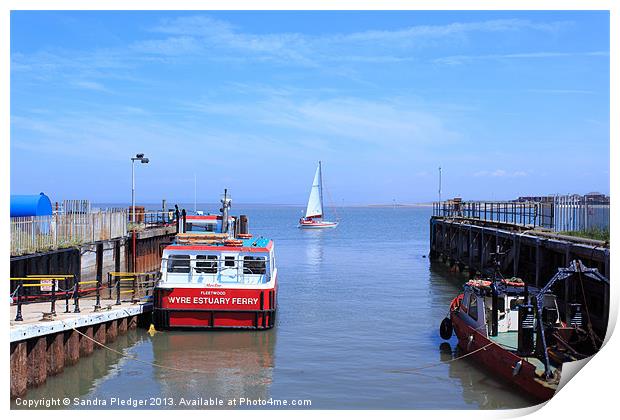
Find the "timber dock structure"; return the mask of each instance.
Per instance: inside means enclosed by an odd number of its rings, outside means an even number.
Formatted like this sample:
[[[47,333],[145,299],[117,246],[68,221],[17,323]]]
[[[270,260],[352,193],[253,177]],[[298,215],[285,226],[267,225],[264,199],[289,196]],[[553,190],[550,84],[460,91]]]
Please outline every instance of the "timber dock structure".
[[[564,235],[554,230],[554,217],[557,213],[544,203],[512,202],[463,202],[459,199],[434,203],[430,226],[430,259],[449,264],[452,270],[467,273],[471,279],[478,275],[489,276],[494,271],[493,261],[498,261],[502,274],[523,279],[526,283],[536,287],[543,287],[560,267],[567,267],[573,259],[579,259],[588,267],[595,268],[608,279],[610,271],[610,253],[609,242]],[[609,311],[609,287],[584,281],[584,293],[596,328],[604,337]],[[558,298],[566,302],[571,295],[583,292],[566,287]]]
[[[181,212],[175,211],[136,213],[133,226],[128,226],[128,212],[120,209],[103,212],[67,212],[41,217],[12,217],[11,222],[10,290],[11,294],[10,321],[10,393],[12,399],[24,396],[29,389],[42,385],[49,376],[60,374],[65,368],[92,354],[95,350],[140,325],[147,327],[151,321],[153,289],[157,280],[162,248],[170,243],[178,231],[180,219],[186,217],[185,210]]]

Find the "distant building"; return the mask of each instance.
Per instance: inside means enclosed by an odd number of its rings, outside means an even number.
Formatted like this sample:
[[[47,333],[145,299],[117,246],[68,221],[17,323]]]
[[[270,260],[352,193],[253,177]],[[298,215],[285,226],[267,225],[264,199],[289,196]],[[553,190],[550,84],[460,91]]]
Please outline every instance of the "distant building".
[[[553,197],[551,196],[520,196],[515,200],[513,201],[520,202],[549,202],[553,201]]]
[[[578,194],[565,195],[561,197],[579,201],[583,200],[586,201],[590,204],[610,204],[610,198],[604,194],[597,192],[591,192],[582,196]],[[521,196],[514,200],[516,202],[553,202],[555,197],[554,195],[549,195],[547,196]]]
[[[610,202],[610,197],[598,192],[590,192],[583,197],[587,200],[588,204],[609,204]]]

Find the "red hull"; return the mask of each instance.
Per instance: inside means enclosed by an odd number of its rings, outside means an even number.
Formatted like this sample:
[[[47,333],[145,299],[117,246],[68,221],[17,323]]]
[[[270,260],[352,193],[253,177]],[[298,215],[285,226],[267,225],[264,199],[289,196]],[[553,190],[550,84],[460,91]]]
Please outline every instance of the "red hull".
[[[159,288],[155,289],[154,304],[154,312],[155,324],[158,329],[189,328],[215,329],[222,328],[265,329],[274,327],[277,303],[277,291],[275,287],[270,289],[195,288],[175,288],[171,289]]]
[[[460,302],[462,295],[454,299],[451,305],[451,319],[455,334],[458,339],[458,346],[466,353],[470,353],[488,345],[484,350],[478,351],[470,356],[498,376],[515,385],[535,399],[541,401],[547,401],[555,395],[556,388],[543,383],[535,372],[535,366],[524,359],[493,342],[465,323],[453,310]],[[522,366],[518,374],[513,375],[513,370],[518,361],[522,361]],[[470,343],[470,337],[474,338]]]

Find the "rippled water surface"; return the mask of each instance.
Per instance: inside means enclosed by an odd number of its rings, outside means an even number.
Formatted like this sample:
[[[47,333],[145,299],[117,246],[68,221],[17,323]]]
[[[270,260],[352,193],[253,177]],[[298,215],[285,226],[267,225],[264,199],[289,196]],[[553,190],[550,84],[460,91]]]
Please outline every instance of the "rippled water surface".
[[[85,400],[106,399],[114,397],[145,399],[156,397],[202,399],[203,409],[209,398],[267,400],[311,400],[311,408],[442,409],[512,408],[532,405],[531,401],[521,397],[518,391],[489,376],[476,365],[467,360],[446,363],[456,352],[456,339],[444,344],[438,334],[438,325],[447,312],[449,302],[459,291],[464,280],[461,275],[448,273],[447,267],[428,261],[430,208],[345,208],[337,210],[342,224],[335,230],[300,230],[295,226],[302,209],[298,207],[233,207],[233,214],[249,214],[252,233],[275,239],[279,287],[277,326],[273,330],[256,332],[162,332],[150,337],[144,330],[132,331],[109,346],[141,359],[136,360],[101,349],[58,376],[49,378],[45,386],[29,391],[28,398],[55,397],[79,397]],[[151,362],[167,368],[158,367],[141,361]],[[420,372],[411,370],[428,366]],[[187,373],[191,368],[200,372]]]

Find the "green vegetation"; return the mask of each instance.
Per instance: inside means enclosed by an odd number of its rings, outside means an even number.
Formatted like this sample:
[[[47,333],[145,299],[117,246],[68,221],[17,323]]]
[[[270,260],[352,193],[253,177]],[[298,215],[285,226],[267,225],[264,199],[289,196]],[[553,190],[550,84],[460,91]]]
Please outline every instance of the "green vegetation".
[[[585,238],[604,241],[609,242],[610,240],[610,233],[609,229],[591,228],[591,229],[576,231],[564,231],[559,234],[565,235]]]

